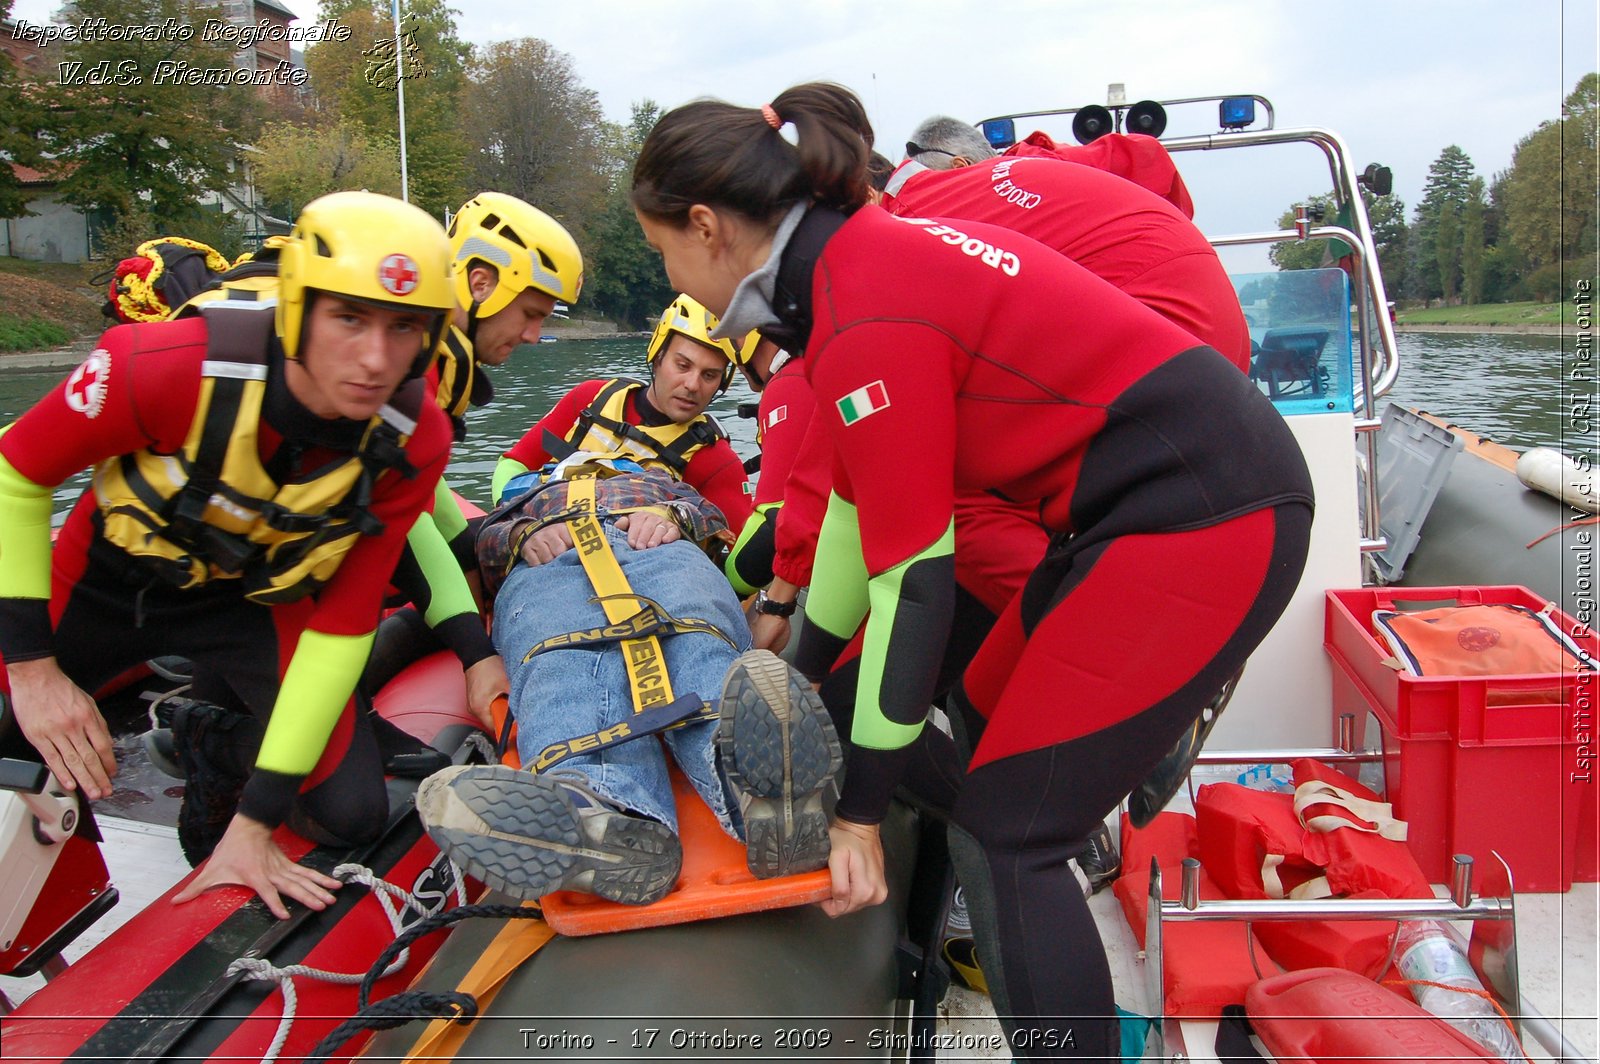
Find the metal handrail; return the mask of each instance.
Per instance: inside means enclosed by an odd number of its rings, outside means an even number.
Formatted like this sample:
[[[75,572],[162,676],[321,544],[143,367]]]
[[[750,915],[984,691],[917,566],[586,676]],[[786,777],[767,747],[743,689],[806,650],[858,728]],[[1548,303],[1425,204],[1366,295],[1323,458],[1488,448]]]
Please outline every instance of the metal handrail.
[[[1357,329],[1361,367],[1361,423],[1369,424],[1375,421],[1374,398],[1384,380],[1392,384],[1398,373],[1398,354],[1391,348],[1375,352],[1368,331],[1364,324]],[[1351,230],[1337,226],[1309,226],[1304,230],[1288,230],[1224,236],[1211,239],[1213,246],[1239,246],[1305,239],[1337,239],[1354,248],[1360,247],[1360,237]],[[1362,538],[1358,548],[1365,554],[1384,550],[1389,545],[1381,531],[1380,498],[1376,477],[1368,476],[1365,480],[1365,496],[1362,517]],[[1371,294],[1364,280],[1378,271],[1368,269],[1364,259],[1358,256],[1355,260],[1355,285],[1358,317],[1364,322],[1374,313],[1370,303]],[[1371,432],[1363,432],[1362,441],[1368,470],[1377,469],[1377,440]],[[1374,315],[1387,324],[1387,313]],[[1381,294],[1382,283],[1380,278],[1377,288]]]
[[[1146,915],[1145,949],[1147,989],[1158,1020],[1153,1030],[1157,1058],[1166,1061],[1164,962],[1164,923],[1169,922],[1208,922],[1233,920],[1278,922],[1310,919],[1333,920],[1407,920],[1472,921],[1475,952],[1481,959],[1474,966],[1486,984],[1505,1004],[1516,1036],[1522,1036],[1523,1006],[1517,962],[1515,897],[1510,870],[1497,853],[1486,869],[1487,896],[1473,894],[1473,859],[1459,854],[1453,860],[1449,898],[1430,899],[1321,899],[1199,900],[1200,861],[1192,857],[1183,860],[1179,900],[1164,900],[1160,864],[1152,857],[1149,881],[1149,908]],[[1398,939],[1391,942],[1391,957]]]
[[[1262,105],[1266,112],[1266,129],[1273,129],[1275,121],[1275,111],[1271,102],[1264,96],[1248,93],[1239,93],[1213,96],[1192,97],[1157,101],[1163,108],[1184,104],[1216,102],[1231,99],[1250,99]],[[1084,105],[1076,107],[998,115],[979,120],[976,124],[980,126],[987,122],[1023,118],[1068,116],[1075,114],[1089,106],[1103,106],[1099,105]],[[1106,104],[1107,109],[1114,111],[1126,111],[1130,105],[1124,103],[1115,105]],[[1231,131],[1217,134],[1222,136],[1234,135]]]
[[[1389,392],[1400,373],[1400,356],[1387,310],[1388,301],[1365,203],[1359,193],[1358,177],[1343,139],[1331,131],[1315,127],[1251,130],[1162,141],[1168,152],[1210,150],[1278,144],[1311,143],[1326,155],[1337,201],[1351,206],[1352,229],[1335,226],[1311,226],[1301,209],[1295,230],[1212,239],[1215,246],[1311,239],[1339,239],[1354,250],[1358,334],[1361,354],[1361,445],[1366,461],[1360,551],[1367,555],[1384,550],[1388,544],[1381,531],[1380,495],[1376,476],[1378,440],[1369,429],[1375,420],[1375,400]],[[1378,345],[1375,351],[1371,331],[1376,326]]]
[[[1314,127],[1299,127],[1287,129],[1250,130],[1162,140],[1162,144],[1170,152],[1216,150],[1289,143],[1310,143],[1320,148],[1328,158],[1336,196],[1341,204],[1352,204],[1353,239],[1348,241],[1362,263],[1361,292],[1375,311],[1369,321],[1376,324],[1381,354],[1374,369],[1379,375],[1364,382],[1370,392],[1367,403],[1388,393],[1398,376],[1400,363],[1392,325],[1387,316],[1388,298],[1380,270],[1375,268],[1378,258],[1365,205],[1359,193],[1357,175],[1343,140],[1337,133]],[[1364,312],[1358,326],[1364,346],[1371,342],[1367,337],[1369,318]],[[1300,232],[1286,232],[1272,241],[1304,239]],[[1212,242],[1234,241],[1238,238],[1220,238]]]

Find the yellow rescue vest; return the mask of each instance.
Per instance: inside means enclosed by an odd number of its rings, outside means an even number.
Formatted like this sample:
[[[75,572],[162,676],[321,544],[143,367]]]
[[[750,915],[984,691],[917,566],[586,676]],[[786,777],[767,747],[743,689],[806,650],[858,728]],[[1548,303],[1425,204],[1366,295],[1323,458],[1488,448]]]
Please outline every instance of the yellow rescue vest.
[[[466,438],[465,415],[470,407],[485,405],[493,400],[494,389],[487,375],[481,372],[474,355],[473,346],[464,333],[452,325],[446,331],[434,353],[433,362],[437,378],[436,403],[451,419],[457,443]]]
[[[663,470],[680,480],[690,458],[700,449],[726,438],[726,433],[713,416],[703,413],[687,424],[670,423],[659,426],[634,425],[626,421],[627,404],[634,392],[646,386],[642,381],[629,378],[616,378],[606,383],[589,406],[582,413],[557,454],[553,449],[551,456],[559,460],[580,451],[606,458],[623,458],[631,460],[646,468]],[[547,437],[547,445],[554,437]]]
[[[208,299],[199,306],[208,326],[208,347],[198,404],[182,449],[170,455],[147,449],[105,460],[94,467],[93,486],[102,517],[104,537],[181,588],[221,579],[241,579],[247,599],[267,604],[297,600],[327,584],[358,536],[379,534],[384,526],[369,510],[374,482],[388,469],[415,475],[403,452],[425,395],[422,380],[409,380],[367,425],[356,450],[290,482],[278,483],[262,465],[258,445],[262,402],[265,397],[275,301],[269,297],[255,300]]]

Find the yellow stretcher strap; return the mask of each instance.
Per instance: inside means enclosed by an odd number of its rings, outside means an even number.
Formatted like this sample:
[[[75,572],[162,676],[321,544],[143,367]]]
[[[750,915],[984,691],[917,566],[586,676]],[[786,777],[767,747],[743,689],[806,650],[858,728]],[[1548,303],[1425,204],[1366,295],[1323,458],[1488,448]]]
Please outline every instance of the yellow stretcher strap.
[[[490,1003],[512,973],[524,962],[555,936],[554,930],[542,920],[509,919],[454,989],[473,995],[479,1001],[480,1013]],[[455,1059],[472,1030],[473,1024],[462,1025],[455,1020],[446,1018],[431,1021],[402,1059],[406,1063]]]
[[[535,773],[545,771],[569,757],[587,753],[592,754],[614,745],[686,725],[719,718],[718,710],[691,693],[670,703],[658,704],[643,712],[594,732],[554,742],[545,747],[526,768]]]
[[[596,515],[595,475],[585,471],[569,475],[570,488],[568,501],[572,514],[567,520],[582,565],[610,622],[618,625],[646,606],[647,601],[633,594]],[[653,634],[640,638],[624,640],[621,645],[628,676],[634,712],[639,713],[653,706],[674,701],[659,638]],[[622,599],[631,599],[638,606],[632,611],[623,604]]]
[[[524,767],[537,774],[574,755],[589,753],[651,734],[715,718],[718,712],[695,694],[674,698],[658,636],[695,632],[713,634],[737,650],[737,644],[711,622],[697,618],[676,618],[656,601],[635,592],[628,583],[596,514],[595,473],[579,470],[569,475],[568,507],[558,519],[571,526],[574,543],[587,576],[606,615],[609,624],[550,637],[534,645],[522,658],[524,664],[543,651],[617,642],[627,669],[634,712],[630,718],[595,732],[549,744]],[[510,733],[508,727],[502,730],[501,750],[509,747]]]
[[[695,632],[715,635],[737,651],[737,644],[710,621],[694,618],[677,618],[654,600],[644,596],[631,593],[623,596],[597,596],[594,601],[603,603],[610,597],[630,598],[644,603],[643,608],[619,622],[552,636],[535,644],[522,658],[524,665],[539,653],[551,650],[634,640],[659,633],[678,634]]]

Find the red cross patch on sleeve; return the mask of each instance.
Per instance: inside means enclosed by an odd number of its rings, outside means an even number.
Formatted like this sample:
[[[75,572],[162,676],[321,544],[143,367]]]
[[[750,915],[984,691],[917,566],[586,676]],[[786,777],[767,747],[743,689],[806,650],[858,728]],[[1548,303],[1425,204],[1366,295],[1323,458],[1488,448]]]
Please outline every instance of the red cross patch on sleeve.
[[[99,415],[104,406],[110,371],[110,355],[106,349],[96,349],[73,372],[64,386],[64,396],[69,407],[91,419]]]

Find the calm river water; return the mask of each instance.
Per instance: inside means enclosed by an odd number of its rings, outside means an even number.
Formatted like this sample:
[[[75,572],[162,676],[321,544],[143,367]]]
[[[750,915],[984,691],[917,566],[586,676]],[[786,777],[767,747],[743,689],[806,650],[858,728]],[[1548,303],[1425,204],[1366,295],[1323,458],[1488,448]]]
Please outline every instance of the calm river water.
[[[1403,372],[1388,399],[1421,407],[1519,450],[1540,445],[1593,452],[1595,440],[1577,438],[1559,390],[1562,372],[1562,341],[1557,337],[1504,335],[1407,333],[1399,337]],[[470,437],[453,456],[449,477],[456,490],[481,504],[487,503],[491,474],[498,457],[572,385],[585,378],[644,373],[644,337],[595,341],[572,340],[522,347],[508,364],[492,371],[497,393],[495,404],[469,413]],[[0,372],[0,424],[16,416],[69,371],[64,369]],[[740,378],[713,406],[741,455],[754,454],[754,421],[737,417],[737,406],[755,399]],[[81,488],[81,478],[58,492],[58,511],[64,511]]]

